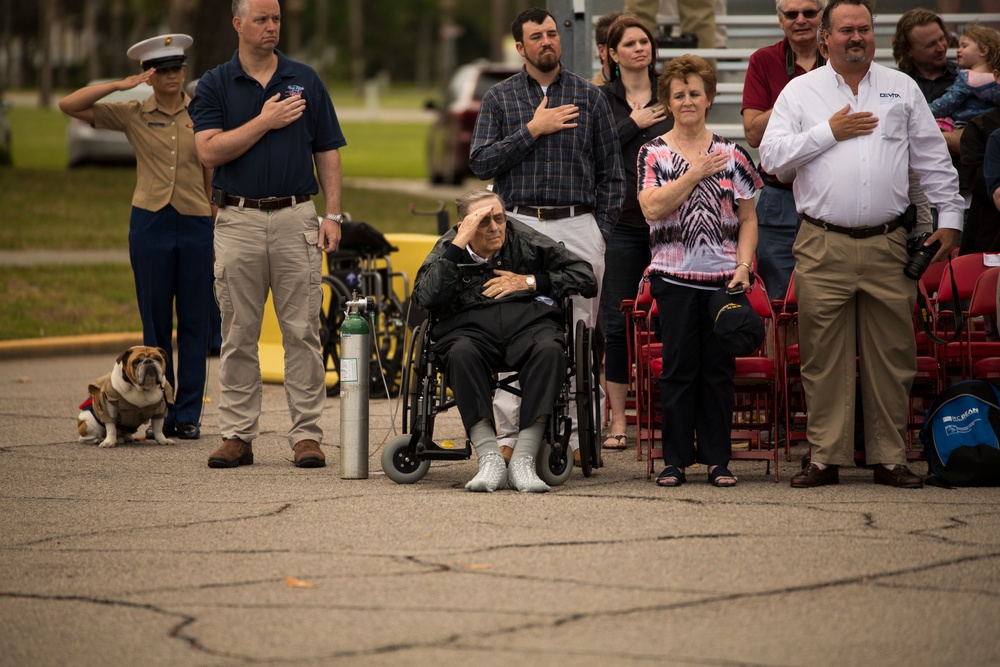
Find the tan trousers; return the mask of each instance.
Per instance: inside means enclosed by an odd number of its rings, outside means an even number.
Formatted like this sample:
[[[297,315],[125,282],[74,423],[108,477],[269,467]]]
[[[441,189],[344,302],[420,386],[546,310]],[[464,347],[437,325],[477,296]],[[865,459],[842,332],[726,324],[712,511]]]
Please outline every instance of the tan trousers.
[[[856,359],[859,354],[867,464],[904,464],[909,391],[915,375],[915,341],[912,317],[915,298],[915,283],[904,276],[906,231],[900,228],[891,233],[858,240],[802,222],[792,251],[796,261],[794,284],[799,307],[799,326],[802,378],[807,404],[807,434],[814,462],[832,465],[853,465]]]
[[[290,447],[306,438],[322,442],[323,432],[318,423],[326,402],[325,375],[320,346],[318,320],[322,299],[321,273],[322,254],[317,245],[319,224],[312,201],[272,212],[230,206],[219,211],[215,229],[215,292],[222,316],[222,343],[219,374],[220,390],[220,427],[223,438],[238,437],[249,443],[258,436],[262,386],[258,347],[265,303],[270,290],[282,337],[284,352],[284,388],[291,418],[291,428],[287,435]]]
[[[677,0],[677,8],[681,21],[681,32],[691,32],[697,35],[699,48],[715,48],[716,41],[715,0]],[[656,36],[657,31],[656,18],[658,12],[659,0],[626,0],[624,6],[625,11],[633,12]]]

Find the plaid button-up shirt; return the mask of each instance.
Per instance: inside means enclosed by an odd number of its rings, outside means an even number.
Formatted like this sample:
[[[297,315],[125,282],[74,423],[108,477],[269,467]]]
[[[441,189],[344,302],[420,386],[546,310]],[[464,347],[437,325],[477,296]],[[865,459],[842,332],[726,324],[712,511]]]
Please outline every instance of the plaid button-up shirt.
[[[610,106],[600,89],[560,66],[560,74],[547,90],[548,108],[574,103],[579,109],[578,126],[533,139],[526,127],[544,97],[539,83],[529,76],[525,68],[519,73],[492,87],[484,96],[473,134],[470,159],[471,170],[482,180],[494,178],[494,190],[509,208],[522,205],[539,207],[580,205],[593,206],[597,223],[606,241],[609,237],[617,221],[624,198],[625,181],[619,142]]]

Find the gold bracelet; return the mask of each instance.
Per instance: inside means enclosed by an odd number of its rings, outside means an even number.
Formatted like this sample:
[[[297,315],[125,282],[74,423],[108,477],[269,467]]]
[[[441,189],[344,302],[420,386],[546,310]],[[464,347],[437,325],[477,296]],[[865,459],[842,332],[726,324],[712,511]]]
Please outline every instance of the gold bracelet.
[[[748,270],[748,271],[752,273],[752,269],[751,265],[745,262],[739,262],[737,266],[745,266]]]

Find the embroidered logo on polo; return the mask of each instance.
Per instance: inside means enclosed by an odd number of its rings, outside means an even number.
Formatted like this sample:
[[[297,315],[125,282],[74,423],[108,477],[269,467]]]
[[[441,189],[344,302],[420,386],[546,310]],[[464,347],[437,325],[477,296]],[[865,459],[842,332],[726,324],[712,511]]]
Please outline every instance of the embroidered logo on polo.
[[[284,97],[301,96],[304,92],[304,87],[302,86],[292,84],[288,86],[284,94]]]
[[[901,98],[901,95],[897,93],[879,93],[879,97],[882,98]]]

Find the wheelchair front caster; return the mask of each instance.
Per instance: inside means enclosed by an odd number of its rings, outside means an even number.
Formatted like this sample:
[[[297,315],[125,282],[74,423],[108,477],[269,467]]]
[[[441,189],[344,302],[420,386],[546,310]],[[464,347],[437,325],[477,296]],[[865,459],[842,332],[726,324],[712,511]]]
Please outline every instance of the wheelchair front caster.
[[[536,472],[543,481],[550,486],[560,486],[568,480],[572,472],[573,466],[572,458],[568,449],[558,454],[547,440],[543,440],[536,462]]]
[[[410,448],[411,435],[401,435],[389,442],[384,449],[381,458],[382,468],[388,478],[399,484],[412,484],[421,480],[426,474],[430,465],[429,460],[421,460]]]

